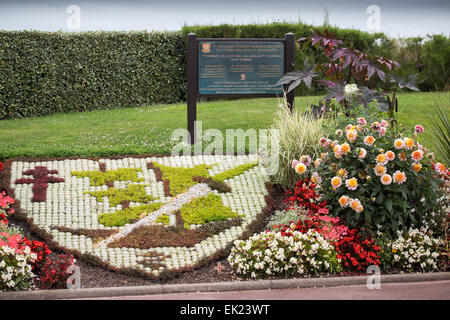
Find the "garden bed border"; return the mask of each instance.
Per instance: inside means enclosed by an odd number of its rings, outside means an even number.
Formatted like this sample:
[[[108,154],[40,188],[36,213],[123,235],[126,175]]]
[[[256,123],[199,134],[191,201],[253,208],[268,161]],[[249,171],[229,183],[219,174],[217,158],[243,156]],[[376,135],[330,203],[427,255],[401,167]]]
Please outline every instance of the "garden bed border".
[[[365,285],[370,275],[360,276],[330,277],[324,278],[305,278],[287,279],[244,281],[226,282],[204,283],[180,284],[160,284],[144,286],[118,287],[73,289],[65,289],[15,292],[0,292],[0,300],[38,300],[61,299],[76,299],[95,298],[118,297],[178,293],[201,292],[223,292],[232,291],[255,290],[284,289],[319,287],[335,287],[344,286]],[[450,272],[437,272],[433,273],[417,273],[401,274],[381,275],[380,278],[381,287],[384,283],[405,283],[450,280]]]

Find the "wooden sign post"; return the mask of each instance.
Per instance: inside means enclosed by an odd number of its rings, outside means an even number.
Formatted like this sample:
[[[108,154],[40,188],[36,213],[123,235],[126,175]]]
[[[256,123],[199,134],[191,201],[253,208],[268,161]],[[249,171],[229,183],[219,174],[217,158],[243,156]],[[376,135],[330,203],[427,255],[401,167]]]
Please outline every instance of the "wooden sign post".
[[[283,88],[274,86],[284,73],[294,71],[294,33],[287,33],[283,39],[250,38],[252,39],[234,38],[198,38],[191,32],[188,36],[188,62],[187,79],[188,83],[187,102],[188,129],[191,139],[191,144],[195,144],[195,127],[197,98],[204,97],[279,97],[283,95]],[[294,105],[294,91],[286,95],[288,106],[292,109]]]

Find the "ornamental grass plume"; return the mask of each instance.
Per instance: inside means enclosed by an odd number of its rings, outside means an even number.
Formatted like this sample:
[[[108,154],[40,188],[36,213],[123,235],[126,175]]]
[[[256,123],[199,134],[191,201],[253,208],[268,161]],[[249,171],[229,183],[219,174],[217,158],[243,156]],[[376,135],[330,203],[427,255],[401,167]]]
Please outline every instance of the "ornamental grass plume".
[[[298,177],[291,167],[293,159],[300,159],[301,155],[316,154],[319,150],[319,146],[318,142],[324,135],[323,122],[323,118],[315,119],[296,110],[291,111],[284,103],[278,110],[275,116],[274,123],[271,128],[279,131],[279,153],[272,156],[278,158],[279,164],[278,171],[272,177],[272,181],[282,186],[287,189],[295,186],[296,182],[298,181]],[[270,136],[268,142],[269,147],[272,140]],[[303,173],[302,168],[299,167],[299,173]],[[325,142],[324,143],[328,141],[324,138]]]

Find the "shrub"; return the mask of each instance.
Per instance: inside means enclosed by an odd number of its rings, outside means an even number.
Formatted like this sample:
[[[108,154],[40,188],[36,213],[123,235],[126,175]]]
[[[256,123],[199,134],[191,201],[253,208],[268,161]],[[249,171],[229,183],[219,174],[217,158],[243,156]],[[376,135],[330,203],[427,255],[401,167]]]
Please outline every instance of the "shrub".
[[[294,276],[308,273],[335,272],[340,271],[340,266],[338,262],[334,248],[316,231],[311,230],[306,233],[294,232],[288,237],[284,236],[279,232],[267,232],[256,234],[245,241],[239,240],[235,241],[228,260],[233,270],[236,274],[254,278],[263,278],[271,276]]]
[[[35,271],[40,270],[44,265],[47,259],[52,252],[49,248],[45,242],[38,241],[34,240],[28,240],[27,238],[23,238],[20,243],[24,246],[28,246],[30,248],[31,252],[35,254],[36,255],[36,259],[34,261],[32,265],[32,270]]]
[[[192,168],[178,167],[172,167],[159,164],[155,162],[154,164],[154,168],[158,168],[162,174],[162,180],[167,180],[169,184],[170,191],[173,196],[184,192],[197,183],[192,179],[199,176],[209,177],[208,170],[210,166],[202,164],[196,166]]]
[[[102,109],[133,107],[152,104],[171,103],[183,100],[185,95],[185,44],[181,32],[83,32],[79,33],[26,31],[0,31],[0,42],[2,46],[0,57],[0,119],[19,117],[37,116],[60,112],[69,112]]]
[[[368,237],[363,237],[357,229],[350,229],[337,218],[329,217],[327,208],[321,208],[316,214],[311,211],[304,213],[300,213],[300,218],[294,223],[276,226],[272,227],[284,236],[290,237],[295,232],[307,233],[312,230],[319,233],[322,236],[336,249],[338,261],[341,263],[342,270],[351,271],[364,272],[369,265],[380,265],[380,247],[375,244],[374,240]]]
[[[299,207],[306,209],[308,213],[317,213],[321,209],[326,207],[326,201],[322,199],[316,191],[316,185],[309,179],[300,179],[296,184],[294,190],[289,190],[285,193],[287,197],[284,200],[288,208],[292,208]],[[293,164],[296,164],[295,160]]]
[[[156,200],[155,198],[151,196],[146,194],[145,187],[144,185],[133,184],[129,184],[126,188],[122,189],[110,188],[107,190],[96,191],[92,191],[84,192],[96,198],[98,202],[103,202],[103,197],[108,197],[110,206],[114,207],[121,203],[125,201],[131,201],[139,203],[147,203]]]
[[[431,113],[430,122],[432,123],[433,143],[435,145],[439,158],[445,163],[447,167],[450,166],[450,124],[448,120],[448,114],[442,110],[436,101],[434,109]]]
[[[290,188],[294,186],[299,179],[292,170],[291,165],[292,161],[299,158],[302,154],[315,154],[320,149],[317,142],[320,137],[324,135],[324,131],[322,127],[323,119],[314,119],[295,110],[292,113],[286,105],[281,105],[275,117],[274,123],[271,129],[275,129],[279,136],[273,137],[272,130],[268,138],[269,147],[273,138],[277,141],[279,138],[279,152],[272,155],[271,163],[278,163],[279,167],[277,172],[272,177],[273,182],[281,185],[286,188]]]
[[[254,163],[250,163],[237,166],[229,170],[227,170],[216,175],[212,177],[212,179],[218,182],[223,182],[226,180],[242,174],[258,165],[257,161]]]
[[[408,138],[389,130],[387,121],[377,122],[367,125],[365,119],[360,118],[358,124],[346,126],[345,130],[339,129],[329,137],[332,139],[321,138],[322,153],[305,172],[305,165],[300,163],[296,165],[296,171],[302,174],[311,175],[313,181],[317,183],[321,195],[327,202],[328,207],[333,215],[340,217],[350,228],[356,228],[373,233],[379,229],[385,233],[393,235],[399,229],[407,230],[414,225],[420,227],[423,223],[422,218],[425,213],[434,210],[437,204],[439,179],[434,178],[434,172],[427,149],[411,138],[424,130],[421,126],[416,126],[415,130]]]
[[[141,182],[145,180],[142,178],[138,178],[137,172],[142,172],[142,169],[136,168],[118,168],[120,169],[102,172],[100,171],[75,171],[71,172],[72,175],[81,178],[85,178],[85,177],[89,178],[90,184],[92,186],[101,186],[105,185],[109,182],[113,183],[115,181],[124,181]]]
[[[345,235],[335,243],[336,250],[338,251],[338,257],[341,261],[342,267],[346,270],[361,272],[365,272],[370,265],[380,265],[381,249],[371,237],[363,238],[357,229],[352,229],[347,231]]]

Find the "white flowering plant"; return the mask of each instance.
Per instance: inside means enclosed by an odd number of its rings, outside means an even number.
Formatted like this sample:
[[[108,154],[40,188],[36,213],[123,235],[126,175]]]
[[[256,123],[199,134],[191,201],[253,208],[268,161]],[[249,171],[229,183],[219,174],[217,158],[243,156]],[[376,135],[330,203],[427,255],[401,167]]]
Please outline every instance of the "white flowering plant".
[[[256,234],[251,237],[246,241],[240,240],[235,241],[228,260],[234,272],[239,275],[252,278],[265,278],[275,276],[296,276],[311,273],[317,274],[325,272],[335,273],[341,270],[340,263],[337,258],[337,254],[333,246],[321,235],[316,231],[310,230],[306,233],[294,231],[291,236],[286,236],[279,232],[269,231]]]
[[[378,243],[382,242],[383,252],[381,259],[382,265],[387,270],[416,271],[427,272],[440,270],[440,264],[444,259],[443,249],[444,241],[440,238],[435,238],[431,232],[425,228],[416,229],[411,228],[406,232],[397,231],[397,239],[389,240],[383,234],[379,234],[378,239]]]
[[[0,291],[28,290],[33,287],[33,280],[35,276],[32,271],[32,264],[37,258],[36,254],[31,252],[30,246],[22,246],[18,243],[22,237],[17,234],[10,235],[9,233],[2,231],[4,232],[0,232]]]

